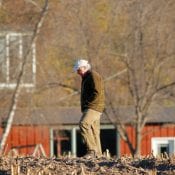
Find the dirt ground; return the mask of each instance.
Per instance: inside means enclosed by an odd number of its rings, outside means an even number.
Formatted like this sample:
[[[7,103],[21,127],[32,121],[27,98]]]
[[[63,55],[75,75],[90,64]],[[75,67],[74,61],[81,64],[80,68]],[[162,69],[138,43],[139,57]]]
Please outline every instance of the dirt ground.
[[[62,157],[58,158],[54,157],[53,158],[39,157],[34,157],[30,156],[26,157],[22,157],[18,156],[14,157],[8,156],[0,156],[0,175],[10,175],[8,174],[15,175],[147,175],[175,175],[175,157],[167,158],[160,158],[158,159],[153,157],[137,158],[134,159],[129,157],[113,158],[108,158],[104,157],[96,159],[75,158],[67,157]]]

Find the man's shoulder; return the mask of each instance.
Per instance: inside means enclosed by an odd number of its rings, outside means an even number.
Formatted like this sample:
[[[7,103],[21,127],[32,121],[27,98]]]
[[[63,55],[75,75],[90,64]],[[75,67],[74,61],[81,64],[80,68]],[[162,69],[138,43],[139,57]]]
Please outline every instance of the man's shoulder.
[[[92,77],[94,77],[96,79],[103,80],[103,77],[99,74],[101,73],[97,73],[99,72],[93,70],[92,73]]]
[[[85,79],[89,80],[89,81],[94,79],[96,81],[101,81],[103,79],[101,75],[96,71],[94,70],[92,70],[88,72],[85,78]]]
[[[92,70],[91,72],[92,76],[96,76],[101,77],[101,75],[96,71]]]

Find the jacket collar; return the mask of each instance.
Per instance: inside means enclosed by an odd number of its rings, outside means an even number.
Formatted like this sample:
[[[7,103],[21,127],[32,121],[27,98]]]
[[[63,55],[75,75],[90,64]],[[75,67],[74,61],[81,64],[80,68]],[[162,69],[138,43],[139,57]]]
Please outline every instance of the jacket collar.
[[[91,72],[89,69],[82,77],[82,79],[85,79]]]

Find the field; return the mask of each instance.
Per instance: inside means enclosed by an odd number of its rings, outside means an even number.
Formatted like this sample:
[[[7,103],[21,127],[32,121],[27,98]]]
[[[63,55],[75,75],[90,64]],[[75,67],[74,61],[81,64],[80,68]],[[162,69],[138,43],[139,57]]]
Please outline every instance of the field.
[[[175,175],[175,157],[158,158],[152,157],[132,158],[130,157],[112,158],[103,157],[98,159],[88,159],[77,157],[78,158],[66,157],[61,157],[57,158],[55,157],[51,158],[41,157],[36,157],[30,156],[26,157],[20,156],[0,156],[0,175],[59,175],[116,175],[171,175]]]

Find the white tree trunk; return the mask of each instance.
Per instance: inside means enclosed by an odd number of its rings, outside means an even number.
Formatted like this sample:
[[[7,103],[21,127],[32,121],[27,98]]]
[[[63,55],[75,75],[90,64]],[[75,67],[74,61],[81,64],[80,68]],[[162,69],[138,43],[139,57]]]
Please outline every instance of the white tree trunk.
[[[40,16],[40,18],[35,27],[31,43],[30,47],[27,52],[25,56],[24,54],[24,60],[22,64],[22,67],[17,80],[17,84],[15,89],[12,98],[11,106],[7,117],[7,123],[4,130],[0,143],[0,154],[2,154],[4,149],[7,138],[11,129],[14,117],[16,110],[18,99],[20,92],[20,85],[24,72],[25,64],[26,64],[29,53],[31,52],[32,46],[36,41],[37,37],[44,20],[44,18],[47,12],[48,8],[48,0],[45,0],[45,3],[43,8],[42,9]]]

